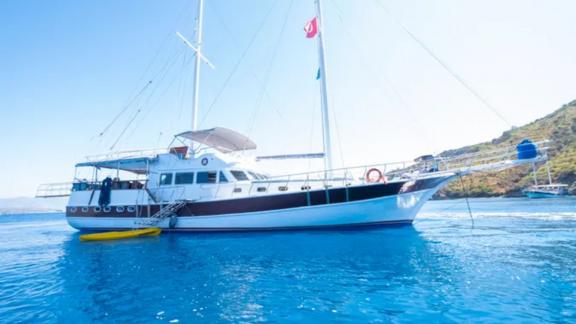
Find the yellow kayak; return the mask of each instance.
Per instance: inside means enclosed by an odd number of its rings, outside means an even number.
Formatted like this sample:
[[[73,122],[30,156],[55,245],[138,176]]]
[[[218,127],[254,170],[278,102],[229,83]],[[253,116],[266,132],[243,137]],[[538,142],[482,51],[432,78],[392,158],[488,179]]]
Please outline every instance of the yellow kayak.
[[[86,241],[114,240],[121,239],[132,238],[144,236],[156,236],[161,233],[161,229],[154,227],[152,228],[148,228],[135,230],[123,231],[118,231],[99,233],[81,235],[79,240]]]

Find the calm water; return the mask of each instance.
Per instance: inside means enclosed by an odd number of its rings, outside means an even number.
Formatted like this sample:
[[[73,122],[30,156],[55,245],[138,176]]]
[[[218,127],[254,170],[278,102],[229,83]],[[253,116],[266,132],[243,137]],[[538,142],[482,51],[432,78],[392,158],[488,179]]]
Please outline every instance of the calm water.
[[[169,322],[176,323],[228,321],[237,322],[317,322],[321,321],[348,322],[465,321],[576,322],[576,199],[530,201],[518,199],[471,200],[475,223],[474,229],[463,201],[433,202],[428,204],[413,226],[356,231],[335,231],[227,234],[166,234],[159,237],[102,243],[86,243],[78,241],[78,234],[67,226],[62,214],[0,216],[0,322]]]

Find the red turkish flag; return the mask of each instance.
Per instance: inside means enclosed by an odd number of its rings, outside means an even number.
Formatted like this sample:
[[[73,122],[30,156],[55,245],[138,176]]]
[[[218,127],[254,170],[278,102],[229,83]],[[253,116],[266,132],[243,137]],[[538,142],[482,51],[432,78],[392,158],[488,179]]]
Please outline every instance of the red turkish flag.
[[[317,17],[315,17],[307,23],[304,28],[304,30],[306,33],[306,37],[309,38],[314,38],[318,32]]]

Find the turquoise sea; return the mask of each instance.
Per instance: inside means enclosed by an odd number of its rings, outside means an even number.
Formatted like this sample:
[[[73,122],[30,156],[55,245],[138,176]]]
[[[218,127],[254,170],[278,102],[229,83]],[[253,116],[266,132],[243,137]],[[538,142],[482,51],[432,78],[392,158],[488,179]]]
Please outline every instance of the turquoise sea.
[[[0,322],[130,323],[253,322],[491,322],[576,322],[576,200],[472,199],[473,225],[463,200],[429,202],[412,226],[382,227],[368,230],[201,234],[164,234],[156,238],[145,238],[111,242],[80,242],[76,231],[68,227],[62,214],[0,215]]]

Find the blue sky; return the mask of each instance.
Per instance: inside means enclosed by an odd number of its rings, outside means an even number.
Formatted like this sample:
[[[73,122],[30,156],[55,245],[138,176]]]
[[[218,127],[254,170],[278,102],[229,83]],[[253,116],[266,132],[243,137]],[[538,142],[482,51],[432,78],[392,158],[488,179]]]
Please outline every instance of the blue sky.
[[[509,127],[465,89],[400,28],[379,6],[378,1],[491,103],[513,125],[521,125],[546,114],[576,98],[573,78],[576,73],[576,24],[572,16],[576,9],[576,1],[496,0],[471,1],[451,0],[324,0],[326,30],[334,138],[337,166],[402,160],[495,138]],[[107,152],[125,127],[130,125],[114,149],[118,150],[166,146],[173,135],[189,128],[192,96],[192,54],[175,36],[176,30],[193,39],[196,0],[0,1],[0,147],[3,153],[0,162],[0,197],[33,195],[39,183],[72,180],[74,164],[87,155]],[[217,67],[215,71],[203,66],[201,106],[202,127],[226,126],[248,134],[259,144],[258,154],[315,152],[321,150],[320,116],[315,42],[304,37],[303,26],[314,14],[313,0],[248,0],[244,1],[206,0],[205,54]],[[97,136],[149,80],[154,81],[103,136]],[[229,79],[219,97],[220,88]]]

